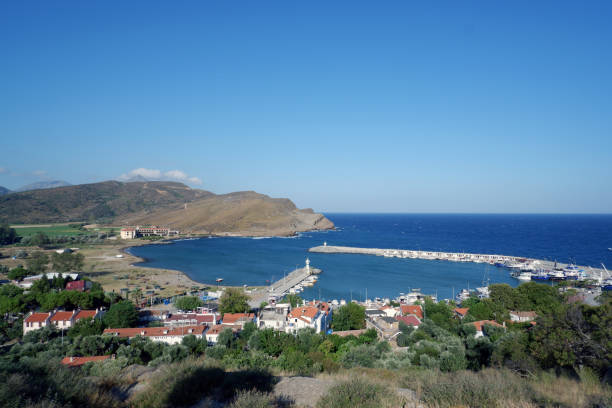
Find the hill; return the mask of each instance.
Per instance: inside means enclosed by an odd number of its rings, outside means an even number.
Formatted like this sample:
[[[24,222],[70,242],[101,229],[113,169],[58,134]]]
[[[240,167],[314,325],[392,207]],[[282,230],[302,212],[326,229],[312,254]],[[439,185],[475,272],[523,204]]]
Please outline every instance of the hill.
[[[60,187],[69,186],[73,185],[65,181],[59,180],[55,180],[53,181],[43,181],[31,183],[21,187],[16,190],[16,192],[21,192],[42,189],[46,189]]]
[[[5,195],[11,193],[11,190],[8,189],[2,186],[0,186],[0,196]]]
[[[183,231],[195,233],[224,233],[250,235],[288,235],[299,231],[333,228],[333,224],[323,216],[310,210],[299,210],[289,199],[275,199],[253,192],[242,192],[220,195],[203,190],[193,189],[181,183],[161,181],[147,182],[129,182],[108,181],[104,182],[14,193],[0,197],[0,220],[15,224],[74,222],[82,221],[112,223],[116,225],[135,224],[152,224],[169,226]]]

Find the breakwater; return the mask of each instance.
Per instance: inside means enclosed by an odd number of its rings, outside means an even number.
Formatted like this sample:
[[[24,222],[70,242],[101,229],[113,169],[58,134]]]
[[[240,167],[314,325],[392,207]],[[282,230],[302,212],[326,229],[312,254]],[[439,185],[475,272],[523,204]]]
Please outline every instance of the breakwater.
[[[393,249],[367,248],[340,246],[332,246],[324,245],[310,248],[309,252],[315,253],[340,254],[353,254],[372,255],[385,257],[451,261],[456,262],[490,263],[507,263],[511,262],[535,264],[539,268],[547,270],[551,270],[556,267],[565,268],[570,264],[557,263],[546,260],[505,255],[488,254],[457,253],[433,251],[426,251],[406,249]],[[590,278],[597,279],[602,276],[606,276],[604,269],[578,265],[577,267],[583,270]]]
[[[305,267],[296,269],[277,281],[268,286],[259,289],[251,294],[250,306],[259,307],[261,302],[268,301],[272,298],[279,300],[283,298],[287,293],[291,293],[292,288],[300,287],[302,285],[308,280],[310,276],[321,273],[320,269],[310,267],[308,262]]]

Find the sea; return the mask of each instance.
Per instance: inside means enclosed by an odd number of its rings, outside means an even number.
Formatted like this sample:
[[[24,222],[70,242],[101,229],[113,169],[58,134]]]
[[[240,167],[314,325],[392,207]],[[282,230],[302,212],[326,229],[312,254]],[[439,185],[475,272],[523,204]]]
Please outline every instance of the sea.
[[[151,267],[180,270],[194,280],[202,283],[213,284],[217,278],[223,278],[223,285],[242,286],[263,286],[277,280],[298,267],[304,266],[306,258],[310,259],[311,266],[323,270],[317,283],[300,295],[307,299],[339,300],[385,298],[393,298],[417,288],[424,293],[436,295],[440,299],[451,298],[462,289],[482,286],[483,282],[518,285],[518,281],[511,277],[508,270],[485,264],[451,262],[447,261],[388,258],[366,255],[309,253],[308,249],[325,243],[329,245],[510,255],[599,267],[603,264],[612,266],[612,215],[448,214],[355,214],[331,213],[326,215],[336,226],[336,230],[301,233],[293,237],[259,237],[255,238],[217,237],[177,240],[165,245],[149,245],[130,248],[131,253],[146,260],[139,265]]]

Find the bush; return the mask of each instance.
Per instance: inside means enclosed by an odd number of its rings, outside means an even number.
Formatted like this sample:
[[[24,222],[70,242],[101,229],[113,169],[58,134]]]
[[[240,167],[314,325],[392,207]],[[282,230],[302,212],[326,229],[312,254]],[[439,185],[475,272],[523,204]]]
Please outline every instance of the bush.
[[[239,392],[234,400],[230,406],[230,408],[272,408],[277,406],[276,400],[272,395],[252,390],[248,391],[243,391]]]
[[[317,408],[388,408],[401,406],[400,398],[388,388],[382,385],[372,383],[359,378],[354,378],[346,382],[331,387],[327,394],[322,397],[317,404]]]

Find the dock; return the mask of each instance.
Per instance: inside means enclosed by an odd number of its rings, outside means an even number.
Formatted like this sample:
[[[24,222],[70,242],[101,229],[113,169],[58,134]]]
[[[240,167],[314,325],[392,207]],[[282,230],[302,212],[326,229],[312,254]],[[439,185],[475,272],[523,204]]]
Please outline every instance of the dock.
[[[341,254],[353,254],[370,255],[397,258],[405,258],[429,260],[439,260],[459,262],[487,263],[504,262],[537,262],[540,268],[549,270],[554,268],[555,262],[545,260],[516,256],[492,254],[456,253],[433,251],[427,251],[407,249],[395,249],[365,248],[341,246],[330,246],[326,245],[318,246],[309,249],[309,252],[316,253]],[[607,272],[600,268],[576,265],[578,268],[583,269],[589,278],[596,279],[607,276]],[[563,268],[570,264],[556,263],[556,266]]]
[[[310,266],[308,259],[305,267],[296,269],[286,275],[281,279],[250,294],[251,299],[249,303],[252,307],[258,307],[263,301],[268,302],[271,297],[278,299],[282,298],[289,293],[290,289],[302,283],[310,276],[320,274],[321,270]]]

